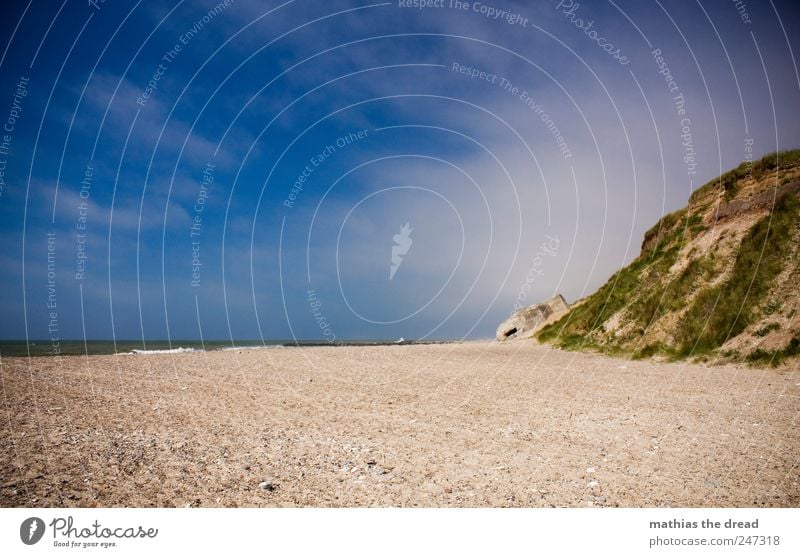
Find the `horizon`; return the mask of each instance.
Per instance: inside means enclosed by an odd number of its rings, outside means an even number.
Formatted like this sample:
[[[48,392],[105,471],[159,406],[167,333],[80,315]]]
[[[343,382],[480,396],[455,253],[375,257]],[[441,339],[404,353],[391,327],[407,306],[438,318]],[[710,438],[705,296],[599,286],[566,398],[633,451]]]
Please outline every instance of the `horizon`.
[[[493,338],[495,329],[515,309],[561,294],[572,303],[589,295],[639,255],[640,239],[662,216],[685,206],[693,191],[739,164],[800,146],[800,80],[794,51],[800,7],[788,0],[740,8],[728,1],[691,5],[680,2],[549,2],[441,3],[441,7],[410,9],[402,1],[371,4],[340,0],[311,8],[295,0],[256,6],[240,1],[198,0],[170,5],[39,6],[35,19],[22,4],[8,7],[4,27],[9,41],[0,60],[5,87],[0,116],[7,128],[0,140],[0,254],[2,258],[0,339],[4,342],[234,342],[251,341],[467,340]]]

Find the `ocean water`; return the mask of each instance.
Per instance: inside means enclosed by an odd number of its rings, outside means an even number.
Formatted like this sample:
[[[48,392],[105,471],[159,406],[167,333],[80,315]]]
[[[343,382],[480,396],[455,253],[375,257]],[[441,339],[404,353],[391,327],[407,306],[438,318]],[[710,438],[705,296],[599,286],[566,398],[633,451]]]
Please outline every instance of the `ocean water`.
[[[35,340],[27,343],[23,341],[0,341],[0,357],[75,355],[101,355],[124,354],[143,355],[165,353],[176,353],[198,351],[272,349],[276,348],[314,346],[375,346],[405,344],[437,344],[449,341],[400,341],[386,340],[346,341],[331,343],[326,341],[260,340],[247,340],[225,341],[215,340],[202,342],[197,340],[154,340],[145,342],[126,340],[113,341],[103,340],[73,340],[54,342],[47,340]]]

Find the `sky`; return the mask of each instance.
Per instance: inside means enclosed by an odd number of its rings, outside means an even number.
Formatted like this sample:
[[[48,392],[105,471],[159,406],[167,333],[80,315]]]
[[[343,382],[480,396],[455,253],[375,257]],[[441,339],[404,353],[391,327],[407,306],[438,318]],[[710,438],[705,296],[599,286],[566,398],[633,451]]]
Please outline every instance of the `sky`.
[[[799,7],[795,1],[657,0],[430,2],[185,0],[180,2],[34,1],[5,6],[0,65],[0,265],[0,339],[290,339],[311,340],[487,338],[514,309],[561,293],[570,303],[591,293],[638,255],[643,235],[662,215],[685,206],[691,191],[750,157],[800,146]]]

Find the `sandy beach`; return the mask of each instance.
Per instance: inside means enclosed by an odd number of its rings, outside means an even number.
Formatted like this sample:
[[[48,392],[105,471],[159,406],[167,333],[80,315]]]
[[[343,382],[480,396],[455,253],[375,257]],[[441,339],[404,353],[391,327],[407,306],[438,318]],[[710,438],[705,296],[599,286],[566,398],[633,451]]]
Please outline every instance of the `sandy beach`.
[[[471,342],[460,344],[358,347],[315,347],[145,355],[3,358],[0,424],[0,506],[108,507],[130,506],[384,506],[527,507],[646,506],[797,507],[800,503],[800,372],[633,361],[588,354],[569,353],[530,343]]]

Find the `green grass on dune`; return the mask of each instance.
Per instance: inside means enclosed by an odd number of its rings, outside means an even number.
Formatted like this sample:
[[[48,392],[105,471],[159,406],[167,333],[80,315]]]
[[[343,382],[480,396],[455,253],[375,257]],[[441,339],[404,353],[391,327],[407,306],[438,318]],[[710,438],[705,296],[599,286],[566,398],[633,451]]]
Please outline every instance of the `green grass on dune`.
[[[778,200],[772,212],[756,224],[745,236],[738,251],[731,276],[722,284],[715,287],[705,286],[718,271],[719,263],[715,258],[715,250],[693,259],[677,277],[669,277],[668,271],[674,264],[685,241],[704,230],[700,213],[683,209],[666,215],[646,233],[643,253],[629,265],[616,273],[596,292],[558,321],[544,328],[536,335],[537,339],[567,349],[594,349],[612,353],[627,353],[638,359],[660,354],[676,359],[692,355],[701,356],[717,350],[725,341],[739,334],[763,313],[759,308],[780,302],[765,300],[775,278],[782,270],[790,248],[790,240],[800,219],[800,199],[795,195],[787,195]],[[756,177],[800,163],[800,150],[769,155],[753,163],[750,170],[743,164],[702,188],[732,180],[736,182],[749,171]],[[691,298],[692,304],[681,317],[674,329],[674,342],[641,346],[641,337],[652,323],[669,313],[683,310]],[[602,325],[623,307],[628,324],[622,337],[606,334]]]
[[[690,205],[710,189],[720,186],[724,189],[726,199],[731,200],[739,190],[739,181],[749,174],[755,179],[759,180],[769,173],[793,167],[800,163],[800,149],[770,153],[751,163],[743,162],[737,167],[708,182],[693,192],[690,198]]]
[[[788,358],[800,355],[800,337],[794,336],[785,348],[777,351],[767,351],[762,349],[758,349],[749,354],[746,359],[748,362],[758,364],[768,364],[776,367]]]
[[[675,286],[675,292],[664,292],[663,283],[670,269],[675,263],[685,239],[697,233],[696,226],[700,221],[684,209],[665,216],[646,234],[652,237],[659,235],[659,241],[652,246],[629,265],[616,273],[594,294],[560,320],[542,329],[536,336],[541,341],[554,343],[560,347],[570,349],[585,347],[597,348],[607,352],[618,352],[624,349],[625,339],[620,339],[619,343],[600,338],[604,332],[602,324],[620,310],[627,307],[628,313],[637,323],[637,329],[641,334],[652,320],[671,307],[671,303],[693,283],[696,264],[691,265],[683,280]]]
[[[789,254],[790,241],[798,221],[800,201],[796,195],[787,195],[778,200],[773,212],[762,219],[751,229],[743,240],[737,255],[732,274],[724,284],[703,290],[681,320],[676,336],[678,352],[683,355],[707,353],[718,348],[727,340],[739,334],[760,315],[759,308],[764,302],[775,278],[781,271]]]

